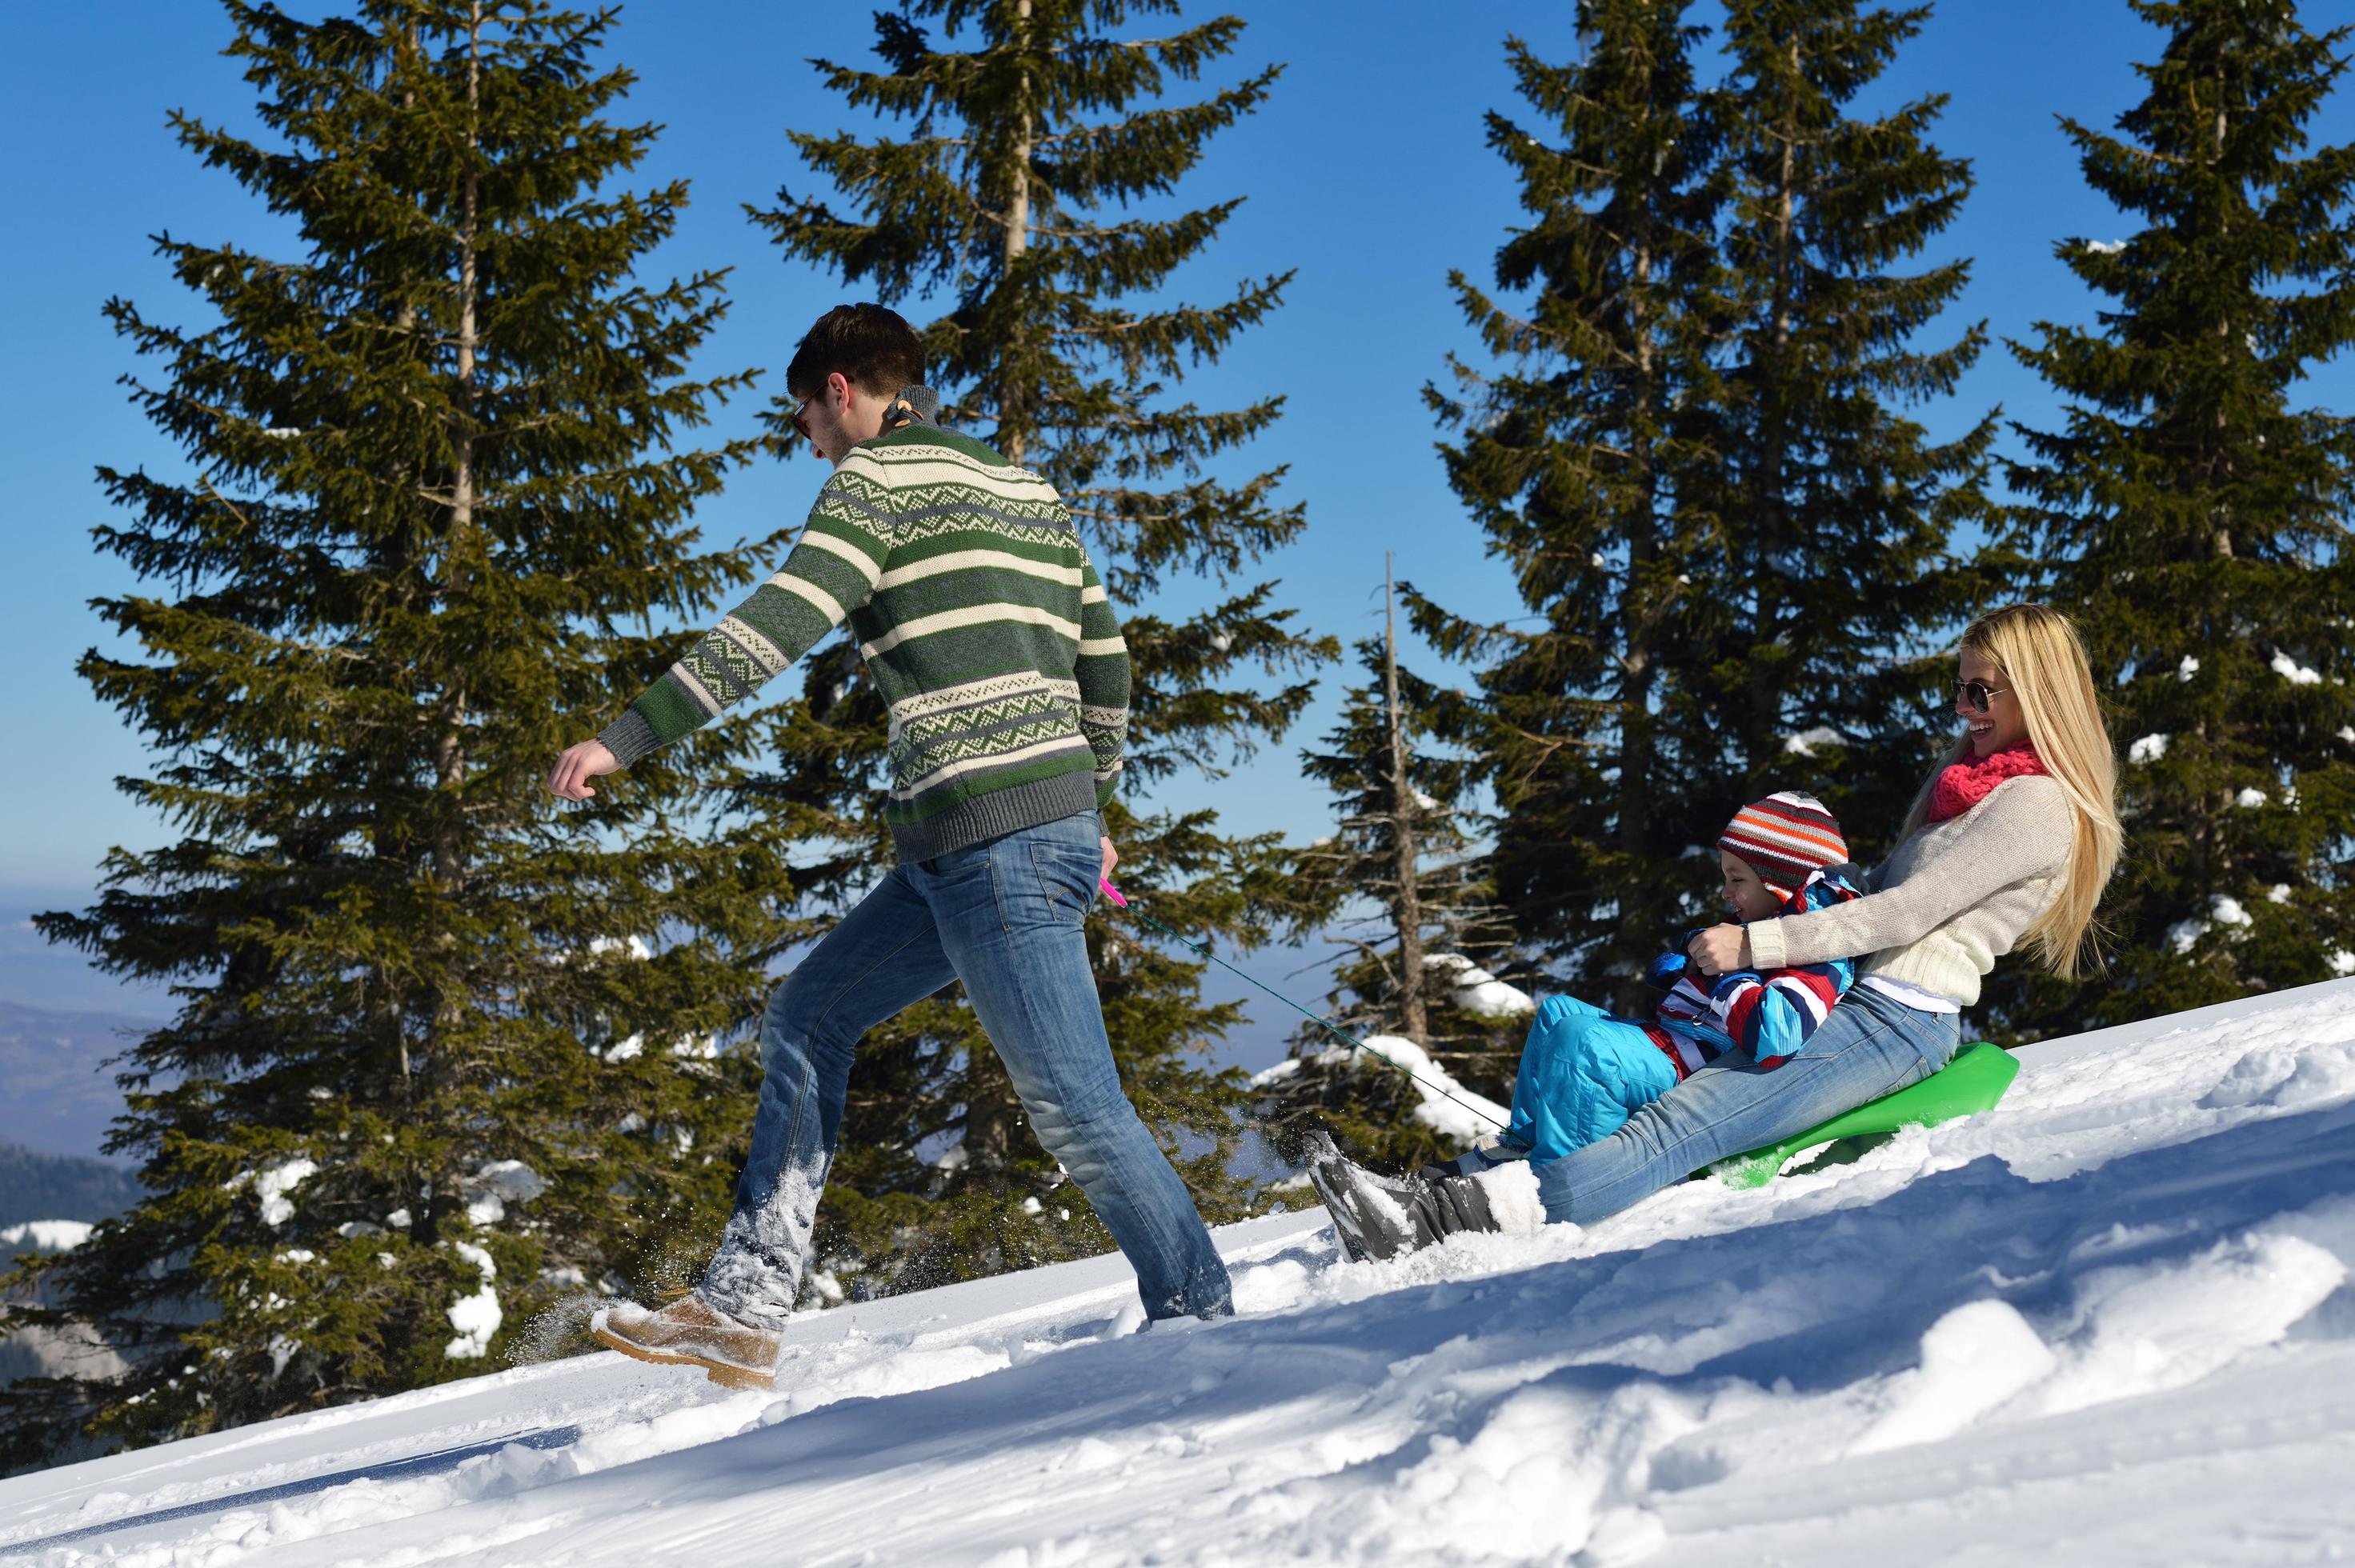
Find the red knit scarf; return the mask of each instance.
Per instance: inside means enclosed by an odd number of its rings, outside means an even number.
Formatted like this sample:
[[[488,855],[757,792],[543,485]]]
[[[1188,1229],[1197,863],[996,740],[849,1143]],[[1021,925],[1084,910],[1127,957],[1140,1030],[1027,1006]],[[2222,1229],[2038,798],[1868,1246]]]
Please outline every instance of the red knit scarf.
[[[1999,784],[2012,778],[2044,775],[2048,772],[2030,743],[2024,743],[1981,758],[1951,763],[1939,773],[1933,789],[1927,820],[1940,822],[1964,813],[1987,797]]]

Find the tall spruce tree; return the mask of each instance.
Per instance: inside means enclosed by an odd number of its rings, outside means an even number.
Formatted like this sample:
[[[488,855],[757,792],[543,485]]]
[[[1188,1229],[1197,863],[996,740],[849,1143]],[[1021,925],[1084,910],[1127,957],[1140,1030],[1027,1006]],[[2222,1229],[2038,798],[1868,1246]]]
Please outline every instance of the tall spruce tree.
[[[1164,205],[1212,136],[1253,111],[1279,73],[1272,67],[1190,103],[1158,101],[1232,50],[1243,24],[1225,16],[1145,39],[1116,37],[1131,17],[1176,14],[1175,0],[911,0],[877,16],[877,67],[818,66],[847,106],[909,123],[905,135],[794,134],[794,145],[835,196],[781,192],[777,207],[754,214],[791,260],[819,263],[889,302],[940,300],[947,312],[923,327],[945,416],[1050,479],[1069,502],[1124,620],[1135,672],[1125,791],[1107,813],[1124,885],[1189,938],[1248,945],[1263,938],[1284,908],[1285,857],[1274,838],[1225,839],[1210,812],[1140,814],[1138,796],[1176,771],[1282,735],[1311,694],[1297,673],[1338,651],[1294,629],[1270,582],[1234,587],[1235,577],[1305,526],[1302,507],[1275,499],[1281,468],[1231,483],[1199,468],[1267,429],[1282,399],[1217,412],[1172,399],[1186,365],[1211,359],[1276,305],[1289,274],[1246,282],[1226,302],[1195,306],[1161,296],[1171,273],[1213,241],[1240,200],[1185,210]],[[952,991],[868,1033],[853,1073],[843,1143],[815,1240],[831,1279],[855,1269],[868,1289],[895,1289],[1104,1249],[1110,1238],[1020,1125],[1020,1104],[961,996]],[[1133,1101],[1171,1146],[1207,1219],[1234,1217],[1248,1190],[1230,1171],[1241,1081],[1203,1068],[1198,1053],[1242,1016],[1239,1005],[1201,1000],[1201,964],[1142,940],[1109,909],[1091,924],[1091,949],[1114,1054]],[[760,790],[790,822],[834,846],[803,878],[814,911],[842,905],[884,864],[885,713],[847,641],[835,641],[809,661],[795,743]],[[1214,583],[1219,598],[1177,622],[1134,608],[1188,575]],[[1245,683],[1252,668],[1291,682],[1264,691]]]
[[[1721,759],[1713,779],[1703,753],[1691,771],[1699,825],[1775,788],[1808,787],[1832,805],[1859,854],[1891,844],[1946,720],[1947,640],[1970,586],[1946,548],[1955,523],[1987,514],[1979,487],[1997,422],[1992,413],[1949,442],[1933,442],[1902,406],[1948,395],[1985,344],[1982,324],[1937,347],[1918,340],[1967,282],[1967,260],[1900,270],[1954,220],[1972,184],[1966,162],[1942,154],[1926,137],[1945,100],[1934,94],[1861,119],[1848,111],[1920,29],[1927,6],[1889,10],[1849,0],[1729,0],[1723,26],[1731,76],[1710,98],[1732,186],[1723,245],[1730,332],[1711,459],[1687,514],[1714,537],[1705,573],[1697,562],[1681,621],[1680,678],[1663,688],[1685,712],[1677,727]]]
[[[1680,852],[1710,842],[1721,821],[1721,763],[1676,694],[1715,537],[1693,499],[1710,492],[1723,290],[1716,236],[1724,183],[1691,58],[1702,36],[1681,0],[1581,0],[1575,17],[1584,53],[1571,65],[1548,64],[1517,38],[1507,48],[1519,92],[1561,138],[1550,143],[1499,113],[1488,116],[1488,143],[1513,168],[1529,219],[1497,252],[1496,281],[1529,301],[1516,309],[1454,275],[1463,309],[1502,368],[1492,375],[1454,361],[1461,397],[1429,389],[1430,403],[1461,438],[1443,450],[1449,481],[1507,564],[1536,625],[1477,626],[1414,598],[1416,625],[1444,654],[1483,662],[1480,682],[1493,724],[1487,748],[1501,819],[1494,861],[1498,893],[1522,938],[1549,952],[1565,981],[1625,1010],[1642,1005],[1642,965],[1680,925],[1690,925],[1702,880]]]
[[[186,1435],[480,1372],[529,1312],[586,1279],[650,1289],[678,1273],[678,1245],[715,1231],[739,1158],[751,1066],[717,1042],[756,1008],[762,967],[794,933],[772,905],[789,880],[765,830],[710,825],[688,778],[732,779],[738,738],[721,731],[560,812],[540,787],[554,755],[657,673],[674,650],[626,625],[698,613],[761,559],[698,550],[688,516],[750,443],[684,450],[677,439],[749,375],[688,379],[683,366],[725,308],[718,273],[645,287],[632,270],[673,228],[687,189],[607,190],[645,154],[655,129],[606,119],[634,77],[592,62],[613,21],[527,0],[365,0],[353,17],[313,24],[234,0],[225,5],[267,134],[243,138],[184,111],[171,121],[183,144],[300,226],[296,255],[159,238],[157,250],[213,325],[177,328],[112,300],[114,326],[161,374],[126,376],[133,398],[185,461],[99,475],[126,521],[96,529],[99,546],[165,590],[99,602],[144,657],[87,653],[79,669],[158,748],[158,766],[123,787],[182,832],[166,848],[112,853],[96,906],[39,922],[115,972],[175,981],[180,1013],[131,1051],[112,1150],[138,1156],[146,1200],[36,1273],[131,1363],[122,1377],[8,1389],[12,1457],[79,1423],[133,1444]]]
[[[1386,1034],[1413,1043],[1460,1084],[1501,1103],[1509,1102],[1526,1016],[1481,966],[1504,967],[1512,957],[1512,931],[1495,898],[1479,835],[1488,823],[1468,802],[1480,769],[1477,758],[1446,743],[1479,723],[1465,694],[1436,686],[1399,663],[1387,581],[1384,633],[1356,647],[1367,683],[1351,688],[1323,747],[1303,752],[1304,772],[1332,793],[1337,832],[1301,852],[1294,934],[1342,942],[1349,952],[1336,968],[1327,1020],[1349,1035]],[[1392,1067],[1305,1022],[1295,1032],[1288,1061],[1263,1078],[1258,1119],[1282,1156],[1296,1156],[1301,1136],[1321,1128],[1339,1135],[1355,1158],[1401,1169],[1458,1153],[1465,1140],[1445,1129],[1464,1125],[1457,1107],[1440,1104],[1437,1122],[1418,1115],[1430,1097]]]
[[[2069,399],[2062,430],[2020,430],[2031,459],[2009,470],[2023,502],[2010,515],[2011,563],[2075,616],[2112,706],[2128,846],[2101,916],[2114,948],[2105,984],[2075,986],[2001,974],[1991,998],[2007,1027],[2027,1036],[2148,1016],[2355,969],[2355,562],[2348,548],[2355,429],[2345,416],[2293,403],[2298,382],[2355,340],[2354,147],[2309,148],[2307,128],[2345,71],[2348,29],[2310,33],[2289,0],[2135,1],[2134,10],[2167,35],[2158,61],[2137,68],[2148,90],[2109,135],[2063,118],[2088,184],[2143,226],[2119,241],[2064,239],[2055,253],[2087,286],[2111,301],[2094,330],[2043,322],[2016,354]]]

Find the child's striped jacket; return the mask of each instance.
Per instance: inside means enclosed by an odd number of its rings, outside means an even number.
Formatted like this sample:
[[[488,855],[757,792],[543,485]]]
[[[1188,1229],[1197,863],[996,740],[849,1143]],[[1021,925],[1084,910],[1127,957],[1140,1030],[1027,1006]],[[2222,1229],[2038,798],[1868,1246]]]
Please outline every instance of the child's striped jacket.
[[[1705,989],[1689,971],[1658,1004],[1661,1023],[1680,1026],[1662,1029],[1662,1047],[1677,1064],[1679,1078],[1731,1048],[1746,1049],[1760,1066],[1771,1069],[1795,1054],[1855,980],[1855,960],[1844,958],[1824,963],[1764,971],[1743,969],[1726,972]],[[1789,914],[1810,912],[1859,896],[1858,890],[1837,872],[1817,871],[1790,899]]]

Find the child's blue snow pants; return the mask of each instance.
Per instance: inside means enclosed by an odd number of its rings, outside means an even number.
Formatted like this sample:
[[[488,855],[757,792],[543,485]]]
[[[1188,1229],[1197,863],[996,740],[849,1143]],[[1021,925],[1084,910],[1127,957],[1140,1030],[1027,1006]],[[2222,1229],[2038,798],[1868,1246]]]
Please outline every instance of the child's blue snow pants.
[[[1612,1015],[1574,998],[1553,996],[1542,1001],[1520,1056],[1508,1141],[1527,1149],[1533,1163],[1542,1164],[1616,1133],[1635,1110],[1662,1097],[1678,1082],[1674,1065],[1641,1024]],[[1669,1023],[1659,1026],[1721,1049],[1725,1043],[1691,1027]]]

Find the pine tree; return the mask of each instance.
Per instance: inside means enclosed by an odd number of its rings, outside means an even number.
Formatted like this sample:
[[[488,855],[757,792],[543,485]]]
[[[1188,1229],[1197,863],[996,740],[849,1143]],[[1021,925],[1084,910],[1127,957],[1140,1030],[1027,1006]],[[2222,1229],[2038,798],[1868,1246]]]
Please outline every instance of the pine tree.
[[[1509,1103],[1526,1019],[1481,966],[1504,968],[1513,957],[1511,931],[1495,900],[1477,836],[1488,823],[1467,804],[1480,770],[1477,759],[1444,744],[1474,722],[1465,694],[1439,688],[1398,663],[1391,584],[1386,581],[1384,633],[1356,647],[1368,683],[1351,689],[1324,748],[1303,753],[1304,771],[1333,794],[1337,832],[1301,852],[1295,935],[1321,934],[1354,949],[1337,969],[1326,1019],[1347,1034],[1392,1036],[1413,1044],[1458,1084],[1501,1104]],[[1283,1157],[1295,1157],[1302,1134],[1324,1128],[1337,1135],[1355,1158],[1401,1169],[1458,1153],[1465,1139],[1417,1115],[1431,1098],[1392,1066],[1336,1039],[1329,1030],[1304,1022],[1286,1062],[1263,1078],[1259,1119]],[[1465,1125],[1460,1107],[1443,1103],[1437,1110],[1446,1127]]]
[[[1508,567],[1535,626],[1475,626],[1414,597],[1416,627],[1447,656],[1481,661],[1493,782],[1501,815],[1494,862],[1498,894],[1521,938],[1550,954],[1565,983],[1623,1012],[1643,1005],[1642,968],[1665,938],[1693,921],[1703,883],[1683,848],[1710,842],[1721,821],[1722,767],[1677,697],[1680,663],[1713,538],[1693,503],[1711,483],[1710,415],[1721,396],[1713,356],[1724,315],[1716,234],[1724,185],[1691,61],[1701,35],[1678,0],[1582,0],[1576,12],[1584,55],[1572,65],[1547,64],[1517,38],[1507,48],[1520,94],[1561,132],[1559,146],[1492,112],[1487,141],[1514,170],[1529,218],[1497,251],[1497,283],[1529,300],[1518,312],[1455,275],[1463,309],[1503,369],[1491,376],[1452,360],[1463,398],[1429,389],[1428,400],[1461,439],[1443,450],[1450,482]]]
[[[2345,70],[2348,28],[2309,33],[2288,0],[2136,0],[2135,11],[2167,34],[2159,60],[2137,69],[2148,90],[2109,135],[2064,118],[2089,185],[2144,226],[2118,242],[2065,238],[2055,254],[2109,302],[2094,330],[2040,322],[2035,343],[2013,350],[2069,399],[2063,429],[2020,431],[2030,458],[2009,471],[2023,502],[2009,516],[2012,562],[2075,617],[2112,705],[2112,736],[2126,754],[2121,779],[2127,850],[2101,916],[2114,950],[2105,983],[2078,986],[2006,976],[1991,999],[2009,1029],[2028,1036],[2135,1019],[2355,969],[2355,564],[2347,546],[2355,432],[2347,418],[2292,401],[2297,382],[2355,340],[2355,274],[2348,215],[2355,185],[2355,147],[2308,148],[2307,128]]]
[[[819,63],[824,80],[850,106],[909,122],[904,136],[794,134],[797,152],[848,207],[784,188],[776,207],[755,215],[789,258],[822,264],[889,302],[940,300],[947,312],[923,328],[945,418],[1049,478],[1067,499],[1123,618],[1135,672],[1125,791],[1107,813],[1124,885],[1189,938],[1246,945],[1266,937],[1283,909],[1284,859],[1273,837],[1224,839],[1211,812],[1138,814],[1137,797],[1184,766],[1219,776],[1216,758],[1282,736],[1311,694],[1298,671],[1338,653],[1333,642],[1295,630],[1270,582],[1234,587],[1233,577],[1305,526],[1302,507],[1275,499],[1281,468],[1231,483],[1199,468],[1269,428],[1282,399],[1217,412],[1171,398],[1187,364],[1211,359],[1276,305],[1289,274],[1246,282],[1226,302],[1199,306],[1164,299],[1165,281],[1214,239],[1239,202],[1161,211],[1211,136],[1256,109],[1279,72],[1272,67],[1190,103],[1158,101],[1232,50],[1243,24],[1226,16],[1146,39],[1115,36],[1131,17],[1175,14],[1175,0],[908,0],[878,16],[877,69]],[[868,1033],[855,1066],[842,1145],[816,1236],[830,1281],[858,1268],[865,1289],[890,1290],[1104,1249],[1110,1239],[1020,1126],[1019,1102],[962,999],[953,991]],[[1243,1015],[1239,1005],[1200,1000],[1200,963],[1143,941],[1109,909],[1091,924],[1091,951],[1122,1079],[1141,1113],[1180,1150],[1179,1169],[1211,1222],[1237,1215],[1248,1190],[1229,1170],[1243,1089],[1237,1075],[1206,1072],[1195,1055]],[[829,840],[829,856],[803,877],[812,910],[838,907],[889,860],[878,806],[884,782],[886,715],[847,642],[828,643],[809,661],[796,742],[759,790],[794,829]],[[1133,608],[1188,574],[1213,581],[1222,597],[1178,622]],[[1252,666],[1290,682],[1263,691],[1243,683]]]
[[[524,0],[367,0],[355,17],[315,23],[226,0],[266,137],[246,139],[183,111],[171,119],[182,144],[300,226],[301,251],[284,259],[160,236],[156,249],[215,325],[176,328],[117,298],[106,313],[158,376],[126,376],[133,399],[186,459],[172,472],[100,471],[123,522],[96,529],[98,544],[162,589],[100,603],[144,656],[84,655],[80,672],[157,747],[154,774],[123,786],[182,832],[165,848],[112,853],[96,906],[39,922],[115,973],[174,980],[181,1011],[130,1052],[112,1151],[136,1154],[149,1197],[36,1272],[131,1362],[123,1377],[9,1390],[12,1457],[79,1422],[133,1444],[186,1435],[478,1372],[534,1310],[588,1280],[639,1290],[677,1279],[686,1242],[716,1232],[738,1161],[752,1065],[719,1042],[758,1006],[762,966],[797,933],[773,907],[790,876],[760,823],[709,821],[740,776],[741,732],[718,732],[559,812],[540,786],[552,758],[660,672],[674,650],[627,624],[698,614],[772,551],[704,552],[687,518],[755,443],[687,450],[677,439],[751,375],[688,379],[684,364],[725,310],[719,274],[641,286],[632,269],[673,230],[687,188],[606,189],[645,154],[655,128],[605,118],[634,77],[592,62],[613,21]]]
[[[1996,424],[1992,414],[1950,442],[1935,443],[1899,406],[1949,395],[1986,341],[1979,324],[1944,346],[1922,346],[1918,337],[1965,288],[1970,263],[1955,260],[1911,274],[1897,270],[1954,220],[1972,185],[1966,162],[1942,154],[1926,138],[1945,98],[1929,95],[1864,119],[1848,111],[1919,30],[1927,7],[1885,10],[1849,0],[1730,0],[1724,27],[1731,77],[1710,98],[1733,185],[1723,244],[1731,326],[1712,461],[1688,512],[1714,536],[1706,572],[1695,562],[1674,691],[1686,736],[1712,736],[1721,769],[1693,768],[1698,823],[1779,788],[1808,788],[1830,803],[1859,855],[1891,842],[1947,720],[1948,646],[1971,585],[1947,555],[1954,524],[1987,513],[1978,488]]]

